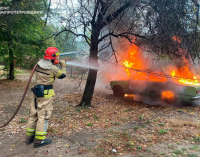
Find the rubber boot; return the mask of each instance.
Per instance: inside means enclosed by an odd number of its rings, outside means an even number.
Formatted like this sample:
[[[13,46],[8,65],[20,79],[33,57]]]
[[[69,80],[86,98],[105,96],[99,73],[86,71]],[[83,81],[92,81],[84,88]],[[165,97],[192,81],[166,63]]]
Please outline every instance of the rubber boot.
[[[27,136],[26,134],[26,145],[28,145],[32,143],[33,143],[34,139],[35,136]]]
[[[37,148],[48,145],[52,143],[52,140],[50,139],[38,140],[40,139],[35,139],[34,142],[34,148]]]

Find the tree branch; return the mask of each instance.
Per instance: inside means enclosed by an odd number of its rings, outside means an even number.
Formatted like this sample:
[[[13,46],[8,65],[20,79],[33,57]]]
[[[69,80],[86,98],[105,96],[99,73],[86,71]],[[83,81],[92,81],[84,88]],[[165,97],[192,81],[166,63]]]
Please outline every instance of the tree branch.
[[[48,17],[49,15],[50,10],[51,0],[49,1],[49,5],[47,11],[47,16],[45,21],[45,25],[46,27]]]
[[[113,37],[119,38],[121,35],[121,37],[125,37],[129,35],[131,35],[145,39],[147,38],[144,36],[138,35],[140,34],[135,34],[131,32],[126,32],[119,34],[115,34],[111,32],[107,34],[100,38],[98,41],[99,42],[103,41],[106,37],[111,36],[115,36]]]
[[[106,22],[101,23],[103,24],[103,26],[107,25],[107,23],[110,23],[115,19],[124,11],[129,7],[131,3],[129,2],[128,2],[125,4],[120,8],[112,14],[107,16],[105,19]]]

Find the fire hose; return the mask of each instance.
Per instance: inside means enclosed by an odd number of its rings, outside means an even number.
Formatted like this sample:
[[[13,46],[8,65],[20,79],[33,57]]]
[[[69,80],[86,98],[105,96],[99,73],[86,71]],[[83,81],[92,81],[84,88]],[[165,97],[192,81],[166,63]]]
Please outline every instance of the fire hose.
[[[15,117],[21,106],[27,93],[30,83],[36,68],[38,64],[36,64],[32,70],[31,75],[30,74],[29,79],[25,88],[25,90],[22,97],[20,102],[15,112],[11,118],[4,124],[0,126],[0,128],[2,128],[8,125],[13,119]]]
[[[14,117],[15,117],[21,106],[27,93],[31,80],[37,66],[37,63],[32,70],[31,75],[30,74],[29,79],[25,88],[25,90],[22,97],[20,102],[15,112],[11,118],[4,124],[1,126],[0,127],[1,128],[5,127],[6,126],[11,122],[9,121],[12,121]]]
[[[37,66],[37,63],[32,70],[31,74],[28,81],[24,92],[20,102],[15,112],[11,118],[4,124],[1,126],[0,127],[1,128],[2,128],[8,125],[16,115],[21,106],[26,95],[31,81],[33,75]],[[69,62],[68,61],[68,65],[78,66],[88,68],[91,69],[97,70],[100,68],[98,67],[94,67],[82,65],[82,66],[79,64],[80,65],[76,64],[73,64]],[[127,69],[133,70],[135,71],[149,73],[149,71],[145,69],[143,70],[141,70],[130,68],[123,66],[117,65],[117,66],[126,68]],[[157,78],[156,76],[160,76],[160,74],[154,73],[152,74],[150,74]],[[175,85],[183,86],[184,85],[175,84],[177,83],[167,82]],[[169,75],[163,74],[161,76],[165,75],[163,76],[167,77],[172,77]],[[107,60],[107,63],[115,64],[114,63],[108,62]]]

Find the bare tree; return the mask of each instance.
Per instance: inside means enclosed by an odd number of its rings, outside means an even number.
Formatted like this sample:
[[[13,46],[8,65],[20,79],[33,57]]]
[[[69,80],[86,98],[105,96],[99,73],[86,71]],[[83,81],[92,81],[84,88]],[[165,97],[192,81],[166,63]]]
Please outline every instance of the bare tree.
[[[184,46],[187,51],[186,55],[191,57],[198,56],[199,28],[198,17],[199,19],[199,12],[195,11],[194,8],[199,11],[199,5],[197,1],[190,2],[189,0],[76,0],[78,1],[68,0],[66,4],[65,3],[67,13],[66,18],[66,22],[63,26],[63,30],[53,35],[57,36],[64,31],[72,33],[76,37],[82,37],[89,46],[90,47],[89,56],[89,63],[92,65],[98,66],[98,55],[108,47],[112,48],[112,53],[107,53],[106,58],[114,57],[117,63],[118,61],[116,55],[115,45],[113,39],[115,38],[121,41],[126,40],[139,46],[144,48],[151,49],[154,53],[180,56],[182,54],[177,53],[180,46]],[[85,88],[82,99],[78,106],[91,106],[91,102],[97,77],[97,71],[95,70],[89,69],[89,71]],[[180,39],[181,39],[181,44],[172,38],[174,37]],[[186,44],[189,40],[190,45]],[[191,39],[195,39],[192,43]],[[191,45],[196,44],[192,48]]]

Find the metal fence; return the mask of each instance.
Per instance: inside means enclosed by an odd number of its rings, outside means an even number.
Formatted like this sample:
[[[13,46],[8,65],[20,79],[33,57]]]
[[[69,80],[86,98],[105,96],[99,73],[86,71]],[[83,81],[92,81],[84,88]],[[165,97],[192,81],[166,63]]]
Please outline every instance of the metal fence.
[[[88,73],[88,69],[84,68],[76,67],[72,66],[68,66],[66,69],[67,76],[72,77],[80,77],[78,76],[82,77],[85,77]]]

